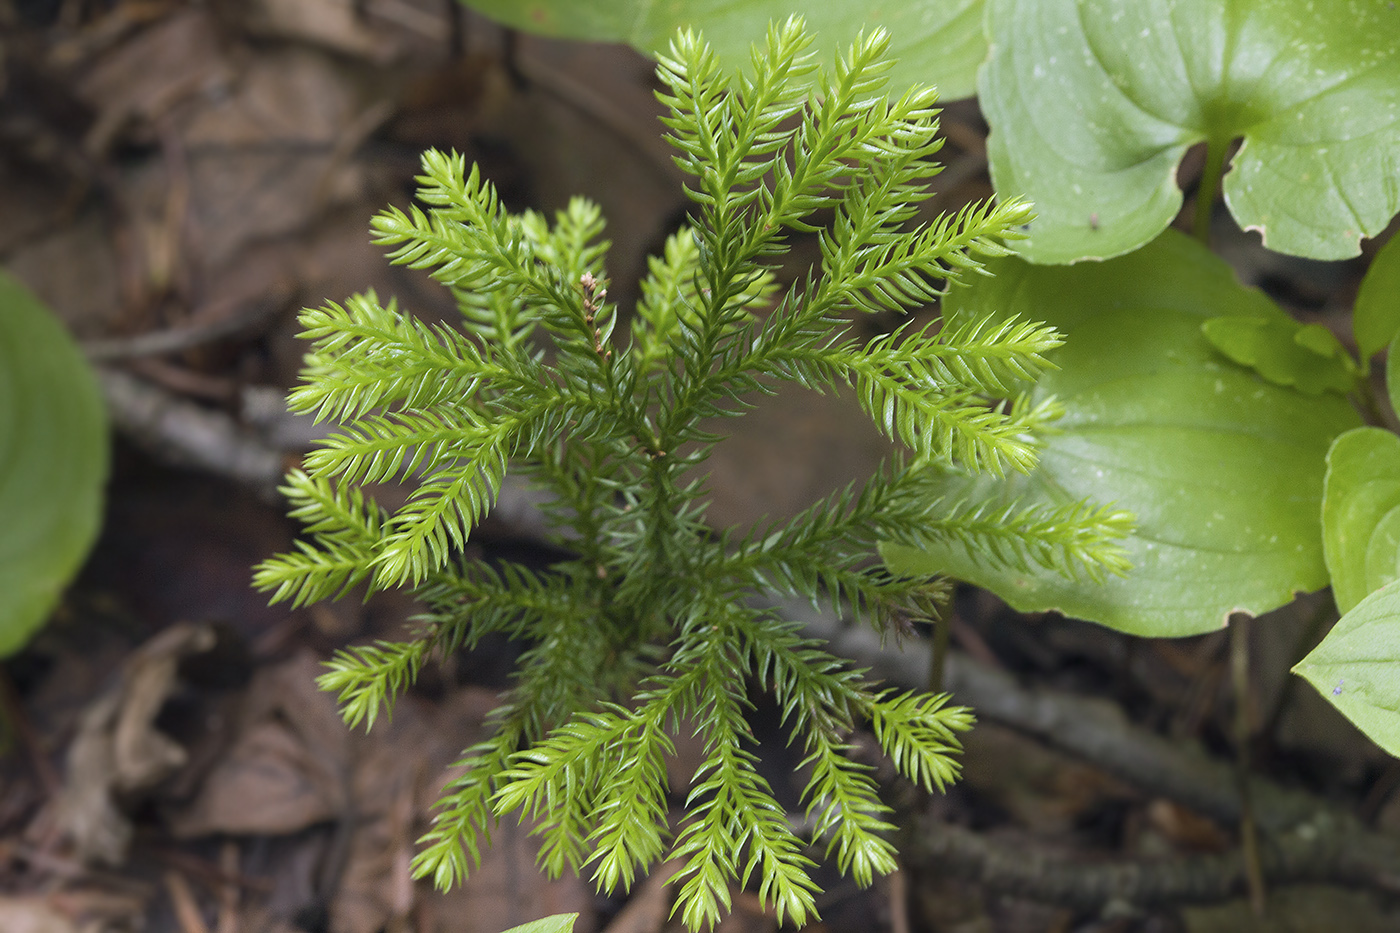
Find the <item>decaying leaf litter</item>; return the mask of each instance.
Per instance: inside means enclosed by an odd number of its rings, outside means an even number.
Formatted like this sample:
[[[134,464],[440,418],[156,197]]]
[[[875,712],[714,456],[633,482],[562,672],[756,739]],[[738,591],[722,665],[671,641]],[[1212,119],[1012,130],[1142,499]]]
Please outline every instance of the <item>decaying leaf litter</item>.
[[[430,671],[387,728],[350,734],[313,682],[319,660],[341,645],[397,634],[414,608],[392,596],[289,613],[270,609],[247,586],[249,566],[291,539],[270,489],[315,434],[279,404],[299,365],[295,309],[372,287],[429,317],[450,318],[452,303],[427,280],[388,265],[366,239],[366,222],[384,201],[405,202],[422,147],[456,148],[480,163],[515,205],[555,208],[576,192],[599,200],[610,221],[616,282],[630,283],[686,206],[655,126],[649,62],[617,48],[546,42],[505,32],[446,3],[408,0],[196,4],[130,0],[109,5],[29,3],[3,8],[4,96],[0,100],[0,259],[58,312],[99,364],[119,432],[106,529],[100,547],[48,630],[7,668],[6,704],[15,724],[2,770],[0,926],[7,930],[301,931],[495,931],[553,911],[581,911],[583,930],[669,930],[664,868],[624,902],[598,900],[584,880],[540,878],[527,829],[503,824],[485,865],[466,888],[440,896],[408,875],[413,843],[458,752],[477,736],[516,647],[499,643]],[[1179,784],[1131,778],[1133,766],[1043,733],[1056,750],[1024,736],[1058,709],[1062,692],[1096,695],[1182,747],[1225,752],[1229,701],[1221,637],[1148,644],[1051,617],[1017,617],[992,597],[962,592],[949,622],[969,670],[996,670],[1036,684],[1020,710],[976,697],[977,677],[950,680],[984,716],[967,743],[965,780],[944,799],[904,801],[913,831],[934,834],[940,819],[994,848],[1083,864],[1081,874],[1133,858],[1210,858],[1232,849],[1228,804],[1211,807],[1219,773],[1182,766]],[[1252,922],[1240,901],[1104,917],[1019,879],[1002,879],[966,845],[940,855],[911,839],[905,871],[866,892],[832,881],[822,905],[826,930],[1242,930]],[[722,526],[787,515],[873,466],[885,450],[839,400],[785,392],[737,425],[745,434],[716,452],[712,520]],[[1281,791],[1322,793],[1371,830],[1400,829],[1393,767],[1320,701],[1279,681],[1255,683],[1262,761]],[[1239,270],[1311,321],[1350,304],[1357,275],[1274,259],[1279,264]],[[1347,929],[1393,929],[1394,920],[1372,893],[1302,888],[1275,891],[1273,908],[1302,931],[1345,916]],[[945,112],[946,206],[988,195],[981,120],[968,103]],[[529,493],[513,489],[475,545],[483,555],[548,562],[532,543]],[[1259,657],[1289,656],[1315,608],[1305,601],[1255,629]],[[774,788],[795,798],[775,710],[754,712]],[[725,930],[776,928],[742,893]],[[1368,881],[1315,864],[1306,881]]]

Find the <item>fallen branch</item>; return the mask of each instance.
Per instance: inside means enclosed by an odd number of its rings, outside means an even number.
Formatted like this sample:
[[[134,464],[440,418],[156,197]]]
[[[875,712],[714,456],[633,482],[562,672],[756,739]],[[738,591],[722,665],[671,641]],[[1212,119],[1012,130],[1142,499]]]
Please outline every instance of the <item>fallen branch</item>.
[[[972,706],[981,719],[993,720],[1111,772],[1151,795],[1170,798],[1229,826],[1237,823],[1243,808],[1231,765],[1209,756],[1196,742],[1168,739],[1132,725],[1119,707],[1108,701],[1023,686],[1011,675],[976,662],[959,652],[949,652],[945,685],[957,701]],[[1071,906],[1103,908],[1115,900],[1136,905],[1220,901],[1245,892],[1244,860],[1239,852],[1164,860],[1081,862],[1019,844],[1000,843],[927,817],[915,816],[905,851],[915,864],[937,864],[944,873],[952,868],[994,890]],[[1256,774],[1251,777],[1265,883],[1326,882],[1400,892],[1400,839],[1368,829],[1351,811]],[[922,687],[928,673],[928,644],[907,642],[899,650],[882,645],[879,635],[867,629],[845,628],[830,618],[810,620],[806,632],[826,639],[835,654],[853,659],[875,677],[906,687]]]
[[[222,476],[249,487],[271,501],[284,469],[281,453],[267,446],[243,430],[225,414],[205,409],[122,371],[98,368],[98,377],[113,425],[134,442],[162,462],[198,469]]]
[[[957,701],[973,707],[979,718],[996,721],[1106,770],[1151,793],[1171,799],[1229,826],[1239,821],[1242,807],[1232,765],[1208,755],[1197,742],[1169,739],[1131,724],[1119,706],[1110,701],[1021,685],[1014,676],[975,661],[954,650],[949,653],[944,685]],[[925,643],[907,642],[898,650],[881,646],[879,635],[867,629],[839,628],[830,623],[810,629],[828,640],[835,654],[854,659],[876,677],[906,687],[923,687],[929,669],[928,648]],[[1278,832],[1303,824],[1325,809],[1340,821],[1343,816],[1363,832],[1355,817],[1304,791],[1287,788],[1256,774],[1252,785],[1261,831]]]
[[[199,310],[199,315],[207,320],[170,329],[150,332],[127,337],[90,340],[82,344],[83,352],[92,363],[101,363],[181,352],[241,334],[255,332],[284,310],[291,296],[290,289],[280,288],[251,299],[221,302]]]
[[[1023,841],[1001,841],[927,817],[916,817],[900,850],[908,864],[936,869],[940,875],[966,878],[999,893],[1086,910],[1212,903],[1234,899],[1248,893],[1247,872],[1242,852],[1154,859],[1114,858],[1087,860],[1030,846]],[[1261,839],[1260,862],[1264,881],[1269,887],[1308,882],[1370,887],[1393,891],[1400,889],[1400,878],[1394,872],[1400,852],[1390,839],[1384,851],[1356,846],[1356,840],[1338,827],[1328,830],[1310,822],[1283,834]]]

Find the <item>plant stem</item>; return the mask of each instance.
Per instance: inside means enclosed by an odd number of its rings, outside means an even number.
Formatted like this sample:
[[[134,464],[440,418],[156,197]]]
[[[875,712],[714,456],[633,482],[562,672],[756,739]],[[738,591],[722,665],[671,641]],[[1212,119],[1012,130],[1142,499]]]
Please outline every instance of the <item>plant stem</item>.
[[[1225,155],[1229,142],[1222,140],[1211,140],[1207,142],[1205,164],[1196,195],[1195,211],[1192,232],[1193,236],[1203,244],[1209,247],[1212,214],[1223,171]]]
[[[935,694],[943,692],[946,665],[950,644],[950,620],[942,617],[934,621],[933,643],[930,659],[928,683],[928,691]]]
[[[1241,847],[1251,905],[1256,916],[1263,916],[1265,911],[1265,886],[1256,821],[1250,793],[1250,748],[1252,737],[1250,710],[1249,616],[1239,615],[1230,621],[1231,672],[1235,699],[1234,729],[1236,750],[1235,761],[1237,781],[1241,803],[1240,826]]]
[[[1337,621],[1339,615],[1334,600],[1326,593],[1317,603],[1316,607],[1303,624],[1289,657],[1289,667],[1301,660],[1318,644],[1327,628]],[[1263,718],[1258,734],[1264,737],[1266,741],[1273,742],[1278,732],[1282,718],[1295,694],[1300,677],[1287,677],[1267,716]]]

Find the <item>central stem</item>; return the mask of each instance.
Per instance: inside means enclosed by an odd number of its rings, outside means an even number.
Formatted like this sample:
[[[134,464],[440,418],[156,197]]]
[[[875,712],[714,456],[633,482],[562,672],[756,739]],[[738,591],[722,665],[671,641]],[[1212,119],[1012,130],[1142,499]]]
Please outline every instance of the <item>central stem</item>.
[[[1206,143],[1206,160],[1197,193],[1192,235],[1204,245],[1209,246],[1211,222],[1215,200],[1220,187],[1228,141],[1221,139],[1212,139]]]

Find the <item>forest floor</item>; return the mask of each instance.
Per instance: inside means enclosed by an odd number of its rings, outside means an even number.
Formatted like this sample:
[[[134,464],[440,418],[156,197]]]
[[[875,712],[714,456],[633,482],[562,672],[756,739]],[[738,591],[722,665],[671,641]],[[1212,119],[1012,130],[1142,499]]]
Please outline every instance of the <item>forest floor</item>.
[[[53,620],[25,651],[4,663],[0,702],[10,726],[0,770],[0,929],[9,933],[493,933],[552,912],[579,911],[579,933],[657,933],[672,930],[664,869],[623,898],[600,898],[583,879],[541,877],[527,829],[503,823],[469,883],[445,895],[410,877],[409,862],[438,792],[505,686],[517,646],[497,642],[428,670],[389,722],[352,734],[313,680],[334,649],[401,633],[415,606],[398,594],[287,611],[249,588],[251,566],[294,540],[274,487],[324,429],[288,415],[282,401],[301,364],[295,311],[372,288],[427,318],[452,319],[451,297],[423,276],[390,266],[368,240],[368,219],[387,203],[407,204],[422,148],[455,149],[480,164],[511,207],[559,208],[576,192],[599,202],[610,222],[612,295],[626,309],[646,260],[684,216],[687,202],[661,136],[649,62],[625,48],[546,41],[506,32],[444,0],[106,0],[0,1],[0,261],[50,304],[101,368],[114,423],[114,461],[102,538]],[[1307,597],[1253,625],[1251,795],[1265,838],[1263,904],[1245,897],[1226,633],[1154,643],[1055,616],[1021,617],[987,594],[962,588],[947,614],[955,650],[947,683],[981,720],[967,739],[962,782],[931,801],[897,790],[905,867],[863,891],[823,865],[822,920],[809,931],[1210,933],[1398,930],[1400,769],[1287,671],[1317,637],[1331,600]],[[784,391],[743,419],[712,460],[710,520],[721,527],[792,515],[820,495],[867,474],[888,450],[846,399]],[[1238,230],[1221,229],[1222,249],[1242,276],[1303,318],[1333,324],[1354,296],[1364,263],[1314,264],[1266,254]],[[950,102],[938,207],[989,197],[984,126],[973,102]],[[922,637],[894,645],[816,618],[811,623],[885,678],[920,685],[929,667]],[[528,496],[511,493],[473,541],[482,556],[546,563]],[[771,783],[796,804],[792,760],[771,710],[759,704],[754,721]],[[1361,868],[1329,849],[1296,853],[1268,834],[1325,823],[1323,839],[1357,840]],[[751,894],[737,891],[727,933],[778,929]],[[790,276],[814,257],[815,241],[796,244]],[[684,786],[685,743],[672,769]]]

